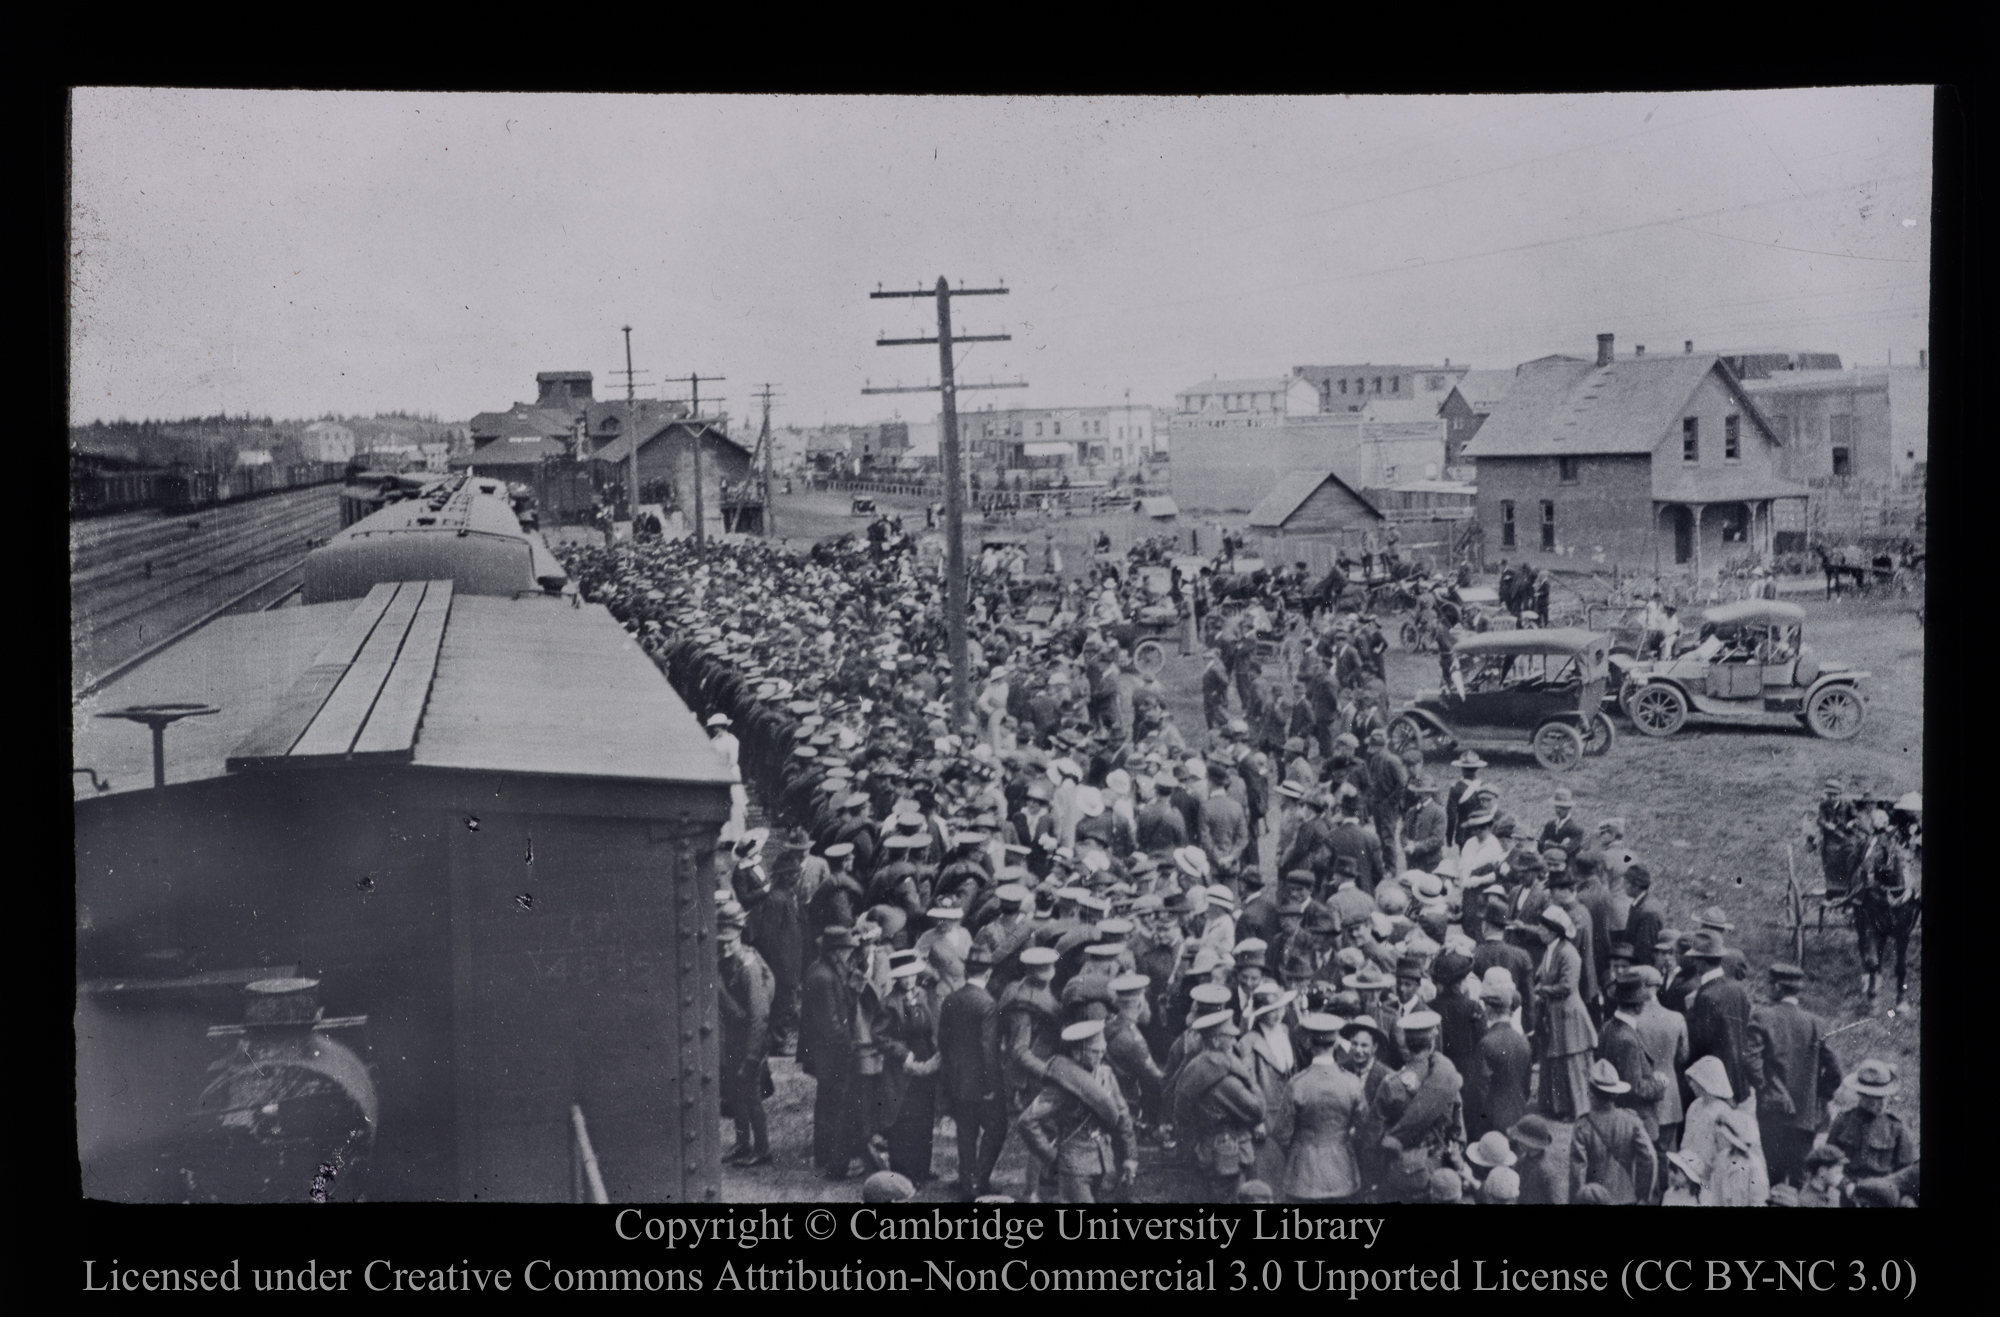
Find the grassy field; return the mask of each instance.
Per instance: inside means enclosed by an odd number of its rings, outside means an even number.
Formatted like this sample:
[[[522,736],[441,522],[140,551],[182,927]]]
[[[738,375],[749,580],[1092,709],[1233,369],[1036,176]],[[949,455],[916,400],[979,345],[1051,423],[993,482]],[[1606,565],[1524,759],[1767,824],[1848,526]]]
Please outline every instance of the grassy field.
[[[1486,755],[1493,765],[1484,772],[1530,837],[1552,815],[1544,802],[1557,784],[1573,789],[1585,827],[1608,815],[1627,820],[1627,842],[1655,874],[1654,898],[1669,926],[1685,928],[1700,909],[1719,904],[1738,927],[1732,937],[1757,968],[1752,997],[1764,993],[1763,966],[1793,954],[1787,902],[1787,842],[1802,885],[1817,885],[1818,860],[1802,846],[1801,820],[1815,806],[1823,780],[1837,776],[1854,791],[1893,796],[1922,788],[1924,635],[1905,601],[1806,600],[1808,640],[1824,659],[1850,662],[1870,671],[1868,720],[1856,739],[1838,743],[1818,739],[1797,726],[1770,730],[1690,724],[1665,741],[1643,737],[1620,718],[1612,751],[1557,779],[1527,755]],[[1866,1057],[1895,1063],[1905,1084],[1891,1106],[1920,1138],[1921,929],[1911,944],[1911,995],[1904,1009],[1892,1011],[1893,983],[1869,1011],[1853,932],[1835,915],[1824,933],[1808,928],[1802,1005],[1831,1023],[1835,1053],[1848,1071]],[[812,1083],[788,1061],[774,1061],[779,1093],[769,1105],[778,1165],[746,1172],[725,1168],[725,1196],[732,1201],[853,1200],[856,1185],[822,1180],[809,1167]],[[1101,524],[1121,546],[1153,529],[1129,515],[1023,523],[1009,528],[1039,545],[1053,528],[1070,572],[1078,571]],[[779,529],[791,540],[845,533],[866,523],[846,514],[848,495],[803,494],[780,500]],[[1199,659],[1172,655],[1160,681],[1181,728],[1200,732]],[[1435,658],[1393,649],[1387,666],[1391,696],[1400,703],[1436,680]],[[1022,1154],[1010,1137],[995,1188],[1018,1193]],[[943,1184],[955,1173],[955,1144],[941,1132],[934,1164]],[[1171,1193],[1167,1176],[1143,1172],[1138,1197],[1155,1201]],[[921,503],[904,507],[906,529],[921,529]],[[1441,759],[1430,766],[1441,781],[1453,773]],[[877,505],[894,511],[899,501],[884,498]],[[920,1196],[943,1198],[941,1187]]]

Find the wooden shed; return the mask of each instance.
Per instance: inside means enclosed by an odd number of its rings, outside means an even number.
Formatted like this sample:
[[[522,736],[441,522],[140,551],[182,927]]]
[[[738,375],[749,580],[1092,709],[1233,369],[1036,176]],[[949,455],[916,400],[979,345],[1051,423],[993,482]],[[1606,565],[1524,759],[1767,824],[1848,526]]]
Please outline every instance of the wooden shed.
[[[1248,524],[1252,533],[1279,539],[1330,537],[1376,530],[1384,522],[1384,515],[1371,501],[1331,471],[1290,471],[1251,511]]]

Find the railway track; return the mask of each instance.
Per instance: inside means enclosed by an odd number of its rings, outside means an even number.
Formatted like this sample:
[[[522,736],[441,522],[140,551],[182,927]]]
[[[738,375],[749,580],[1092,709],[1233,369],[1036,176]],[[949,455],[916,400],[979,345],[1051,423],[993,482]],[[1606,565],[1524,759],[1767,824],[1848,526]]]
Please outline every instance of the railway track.
[[[80,691],[101,683],[107,675],[130,667],[220,614],[276,605],[296,588],[306,552],[339,530],[338,490],[330,485],[205,512],[166,527],[137,525],[111,528],[82,546],[72,545],[78,559],[72,578],[72,682]],[[200,520],[201,530],[188,534],[185,522]]]

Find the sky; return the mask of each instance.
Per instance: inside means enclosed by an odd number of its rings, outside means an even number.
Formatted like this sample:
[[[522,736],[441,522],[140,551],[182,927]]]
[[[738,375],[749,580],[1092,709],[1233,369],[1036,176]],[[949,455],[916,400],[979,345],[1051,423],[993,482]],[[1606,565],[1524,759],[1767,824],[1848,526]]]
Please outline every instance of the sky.
[[[688,372],[725,377],[700,391],[742,417],[759,385],[775,384],[774,425],[934,417],[935,395],[862,396],[863,385],[934,383],[936,348],[874,345],[936,332],[933,300],[871,300],[877,287],[1007,286],[1009,294],[953,301],[954,330],[1014,337],[958,349],[959,381],[1027,380],[1029,388],[966,394],[960,407],[1154,404],[1204,379],[1284,375],[1298,364],[1446,362],[1501,369],[1555,351],[1590,357],[1599,331],[1658,352],[1764,345],[1839,352],[1846,364],[1912,363],[1927,344],[1932,96],[1928,88],[1468,97],[980,98],[444,94],[78,89],[71,108],[71,419],[247,414],[297,418],[403,409],[457,420],[533,398],[536,371],[591,369],[599,397],[621,396],[626,324],[645,396],[684,396]]]

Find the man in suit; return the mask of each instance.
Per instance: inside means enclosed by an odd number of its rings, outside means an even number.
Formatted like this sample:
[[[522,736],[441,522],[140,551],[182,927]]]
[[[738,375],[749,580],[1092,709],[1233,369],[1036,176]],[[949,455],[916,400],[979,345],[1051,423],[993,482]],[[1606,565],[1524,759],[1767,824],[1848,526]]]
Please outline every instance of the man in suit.
[[[1688,954],[1701,969],[1687,1013],[1691,1064],[1709,1055],[1719,1059],[1730,1082],[1733,1102],[1740,1103],[1760,1087],[1746,1065],[1745,1043],[1751,1016],[1751,1004],[1746,990],[1723,970],[1725,948],[1720,934],[1708,928],[1696,931]]]
[[[1660,1103],[1667,1088],[1676,1082],[1670,1068],[1671,1058],[1654,1058],[1641,1031],[1639,1015],[1644,1005],[1643,981],[1637,970],[1626,970],[1612,985],[1615,1008],[1600,1030],[1596,1057],[1610,1064],[1626,1087],[1621,1103],[1637,1114],[1649,1139],[1658,1142]]]
[[[1230,685],[1230,676],[1220,649],[1210,649],[1207,656],[1208,660],[1201,677],[1201,688],[1206,724],[1211,731],[1222,726],[1228,721],[1228,700]]]
[[[1642,961],[1652,957],[1663,929],[1662,917],[1650,895],[1652,877],[1648,868],[1641,864],[1632,864],[1624,870],[1623,881],[1630,898],[1623,926],[1623,938],[1632,946],[1635,957]]]
[[[1555,790],[1550,802],[1555,817],[1542,828],[1537,845],[1538,851],[1545,851],[1552,845],[1560,846],[1572,862],[1584,845],[1585,833],[1580,823],[1574,817],[1575,798],[1573,793],[1567,786]]]
[[[816,1079],[813,1134],[815,1164],[833,1179],[845,1178],[863,1138],[856,1066],[855,1017],[861,985],[859,967],[854,963],[856,944],[851,928],[835,926],[821,932],[820,955],[807,970],[801,981],[801,1032],[799,1059],[802,1069]]]
[[[1527,1039],[1513,1022],[1513,1012],[1520,998],[1511,973],[1497,967],[1482,977],[1480,995],[1485,1024],[1466,1083],[1466,1135],[1473,1140],[1492,1130],[1507,1131],[1529,1112],[1533,1059]]]
[[[1640,985],[1640,1004],[1636,1014],[1636,1028],[1647,1055],[1671,1076],[1677,1076],[1689,1063],[1686,1020],[1683,1015],[1662,1005],[1656,997],[1664,978],[1655,966],[1641,965],[1633,971]],[[1654,1110],[1657,1142],[1663,1152],[1678,1149],[1684,1116],[1684,1107],[1679,1083],[1675,1081],[1666,1084]]]
[[[1805,971],[1795,965],[1779,963],[1769,967],[1772,1003],[1754,1008],[1747,1038],[1748,1048],[1760,1058],[1765,1083],[1759,1094],[1759,1126],[1771,1184],[1798,1183],[1805,1177],[1804,1161],[1817,1133],[1828,1125],[1827,1104],[1842,1079],[1840,1068],[1826,1040],[1825,1024],[1800,1006],[1798,998]]]
[[[1053,847],[1043,844],[1043,837],[1054,838],[1058,831],[1049,805],[1054,791],[1045,777],[1037,776],[1028,783],[1021,809],[1009,817],[1010,843],[1028,848],[1025,866],[1038,878],[1046,878],[1053,865]]]
[[[1189,840],[1184,819],[1180,811],[1170,800],[1170,782],[1164,778],[1157,781],[1145,779],[1149,786],[1147,796],[1135,814],[1136,844],[1139,850],[1157,856],[1166,855],[1187,845]]]
[[[989,988],[994,964],[988,949],[976,945],[965,958],[966,983],[943,1002],[938,1018],[938,1044],[942,1058],[942,1088],[957,1129],[959,1177],[955,1189],[969,1201],[991,1191],[991,1176],[1005,1138],[1007,1118],[1000,1073],[997,1006]]]
[[[1363,828],[1359,815],[1361,807],[1361,794],[1350,786],[1340,789],[1336,806],[1337,817],[1329,833],[1329,842],[1337,861],[1344,858],[1355,862],[1359,888],[1371,896],[1386,874],[1383,845],[1374,834]]]

